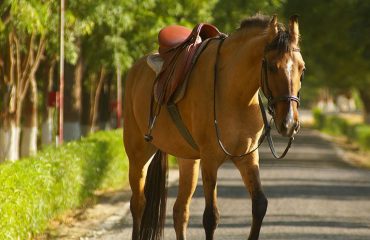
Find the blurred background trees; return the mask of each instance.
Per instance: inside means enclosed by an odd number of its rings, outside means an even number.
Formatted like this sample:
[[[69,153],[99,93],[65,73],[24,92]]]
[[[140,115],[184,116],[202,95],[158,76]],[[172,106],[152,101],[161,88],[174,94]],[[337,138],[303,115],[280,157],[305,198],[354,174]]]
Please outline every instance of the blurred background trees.
[[[307,66],[307,89],[314,94],[309,94],[314,102],[319,97],[320,89],[325,88],[330,89],[331,94],[341,94],[348,95],[358,94],[363,107],[365,121],[370,124],[370,19],[368,14],[370,11],[370,1],[353,0],[332,0],[328,1],[312,0],[306,0],[298,1],[290,0],[285,3],[283,9],[285,17],[293,13],[299,13],[302,38],[302,47]]]
[[[286,23],[290,14],[299,14],[302,39],[302,51],[305,58],[308,70],[304,81],[303,100],[306,107],[314,106],[320,99],[339,94],[358,96],[359,102],[362,106],[367,120],[370,121],[370,74],[369,69],[370,47],[370,21],[367,15],[370,11],[370,1],[352,0],[332,0],[328,1],[310,0],[234,0],[230,1],[220,0],[87,0],[83,1],[66,0],[65,55],[65,123],[64,136],[66,141],[78,139],[92,131],[120,126],[121,116],[121,94],[125,73],[135,60],[148,53],[156,51],[156,37],[159,30],[166,25],[179,24],[192,27],[199,22],[212,22],[223,32],[231,33],[238,27],[241,20],[258,12],[266,14],[278,14],[281,22]],[[57,116],[56,99],[59,82],[59,1],[47,0],[5,0],[0,2],[0,161],[7,159],[13,160],[35,153],[40,145],[53,143],[57,132]]]

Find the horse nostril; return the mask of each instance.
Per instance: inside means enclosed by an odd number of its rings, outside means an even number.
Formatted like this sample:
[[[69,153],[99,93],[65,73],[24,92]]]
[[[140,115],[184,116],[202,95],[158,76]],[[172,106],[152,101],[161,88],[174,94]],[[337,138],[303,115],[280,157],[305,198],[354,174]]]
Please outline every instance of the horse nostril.
[[[288,129],[288,123],[285,121],[283,121],[280,126],[280,127],[281,132],[286,132]]]

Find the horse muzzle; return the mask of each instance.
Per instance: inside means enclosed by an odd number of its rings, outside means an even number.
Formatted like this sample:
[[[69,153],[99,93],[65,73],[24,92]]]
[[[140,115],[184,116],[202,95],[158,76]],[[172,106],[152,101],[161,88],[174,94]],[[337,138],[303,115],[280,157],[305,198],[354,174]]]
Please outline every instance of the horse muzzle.
[[[292,137],[298,133],[300,129],[300,122],[293,119],[283,121],[280,125],[277,126],[278,131],[282,136],[287,137]]]
[[[297,134],[300,128],[300,123],[296,116],[295,118],[294,116],[295,116],[293,108],[291,104],[289,106],[288,112],[285,117],[282,120],[277,126],[277,128],[280,134],[285,137],[292,137],[296,134]]]

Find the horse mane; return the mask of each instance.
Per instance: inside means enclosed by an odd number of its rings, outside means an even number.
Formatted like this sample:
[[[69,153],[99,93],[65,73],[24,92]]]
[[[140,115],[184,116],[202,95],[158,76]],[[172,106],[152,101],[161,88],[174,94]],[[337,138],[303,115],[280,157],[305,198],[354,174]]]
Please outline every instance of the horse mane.
[[[276,37],[266,46],[266,50],[277,50],[280,54],[285,53],[291,50],[292,37],[288,30],[286,30],[285,26],[279,22],[278,27],[278,33]],[[253,16],[246,19],[242,21],[238,30],[248,30],[252,28],[259,28],[263,30],[267,29],[271,20],[271,17],[265,15],[259,14],[257,14]]]
[[[255,27],[264,29],[268,27],[271,19],[269,16],[264,15],[260,14],[257,14],[255,15],[243,20],[240,25],[240,28],[238,29],[247,29]]]

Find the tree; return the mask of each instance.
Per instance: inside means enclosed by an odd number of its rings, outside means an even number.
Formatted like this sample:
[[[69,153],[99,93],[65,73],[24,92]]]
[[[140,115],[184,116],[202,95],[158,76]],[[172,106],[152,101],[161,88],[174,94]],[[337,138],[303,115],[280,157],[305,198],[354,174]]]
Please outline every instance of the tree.
[[[39,2],[35,0],[33,1],[17,0],[19,1],[6,1],[1,4],[0,8],[2,19],[0,26],[3,30],[1,36],[0,42],[2,50],[1,57],[2,67],[0,80],[3,87],[2,111],[1,118],[0,135],[2,146],[6,146],[1,154],[0,159],[18,160],[19,156],[19,151],[20,129],[22,117],[22,109],[25,98],[28,93],[27,106],[31,108],[30,115],[27,115],[28,119],[24,129],[24,154],[35,153],[34,145],[36,146],[37,121],[33,121],[37,116],[37,110],[37,87],[35,81],[35,75],[45,49],[45,35],[47,31],[47,24],[51,14],[49,8],[50,1]]]
[[[368,12],[370,11],[370,2],[358,0],[333,0],[329,1],[309,0],[298,1],[290,0],[286,4],[284,10],[286,14],[297,13],[301,16],[300,25],[303,38],[302,47],[310,77],[308,77],[305,85],[313,87],[327,87],[335,91],[347,90],[353,88],[359,92],[364,105],[365,119],[370,123],[370,94],[366,90],[370,88],[370,78],[368,68],[370,61],[369,55],[370,51],[369,24]]]
[[[225,1],[219,0],[215,6],[213,10],[214,22],[217,27],[222,31],[229,33],[233,31],[238,28],[240,23],[243,19],[256,14],[256,13],[269,14],[279,14],[284,0],[251,0],[249,1],[241,0]]]

